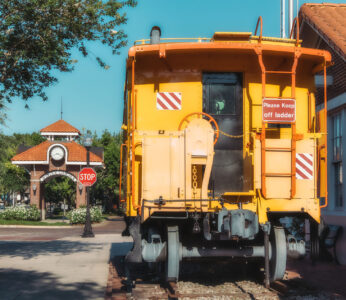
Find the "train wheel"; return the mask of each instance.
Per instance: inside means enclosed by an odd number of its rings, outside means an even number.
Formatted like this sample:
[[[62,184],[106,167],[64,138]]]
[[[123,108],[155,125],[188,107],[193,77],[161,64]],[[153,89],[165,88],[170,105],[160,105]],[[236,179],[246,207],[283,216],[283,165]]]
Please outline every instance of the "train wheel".
[[[179,231],[179,227],[177,226],[168,226],[167,229],[167,241],[168,245],[167,249],[166,270],[166,281],[174,281],[174,282],[178,281],[179,276],[180,258],[180,250]]]
[[[285,276],[287,257],[287,251],[286,238],[284,230],[282,227],[275,227],[274,225],[271,237],[272,255],[270,261],[270,280],[273,281],[282,279]]]

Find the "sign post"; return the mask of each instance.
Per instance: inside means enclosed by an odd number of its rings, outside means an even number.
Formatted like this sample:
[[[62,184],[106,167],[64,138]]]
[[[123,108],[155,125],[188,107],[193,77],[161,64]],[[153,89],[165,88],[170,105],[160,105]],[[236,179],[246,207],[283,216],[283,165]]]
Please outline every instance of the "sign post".
[[[85,224],[84,231],[82,236],[83,238],[94,237],[94,233],[92,231],[91,218],[90,213],[89,192],[89,188],[96,182],[97,178],[96,172],[91,168],[87,167],[81,170],[78,175],[78,178],[82,185],[86,187],[87,204],[86,215],[86,219]],[[89,164],[89,159],[87,164],[88,166]]]

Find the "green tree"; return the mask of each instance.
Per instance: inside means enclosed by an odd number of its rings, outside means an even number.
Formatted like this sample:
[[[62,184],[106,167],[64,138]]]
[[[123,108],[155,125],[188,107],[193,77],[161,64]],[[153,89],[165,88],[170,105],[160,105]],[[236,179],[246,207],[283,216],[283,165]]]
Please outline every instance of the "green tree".
[[[10,194],[14,192],[18,192],[22,194],[24,193],[29,184],[30,178],[29,174],[27,173],[25,169],[12,164],[10,163],[12,162],[5,162],[3,171],[1,175],[1,188],[0,188],[3,192],[8,193]]]
[[[0,97],[0,125],[4,125],[5,124],[5,120],[7,117],[6,110],[7,108],[4,103],[5,102],[3,98],[1,99]]]
[[[11,159],[17,152],[19,145],[24,144],[30,146],[34,146],[42,142],[45,139],[38,133],[35,132],[31,134],[15,134],[11,136],[0,134],[0,194],[8,194],[14,192],[18,192],[23,193],[29,185],[29,180],[30,180],[28,172],[24,168],[16,166],[11,164]]]
[[[103,204],[107,210],[112,210],[113,206],[117,201],[119,192],[118,188],[119,182],[120,151],[120,147],[122,139],[120,134],[112,134],[107,130],[102,133],[101,138],[94,138],[94,146],[104,147],[104,162],[105,168],[97,171],[98,178],[96,184],[92,187],[91,192],[92,199]]]
[[[113,54],[118,54],[121,47],[125,46],[127,42],[125,33],[117,28],[127,22],[126,15],[121,9],[127,6],[136,6],[136,0],[126,0],[122,1],[116,0],[1,0],[0,5],[0,99],[6,99],[10,102],[15,96],[26,100],[36,95],[46,100],[44,89],[58,80],[52,74],[53,69],[68,73],[73,70],[74,59],[71,54],[72,49],[77,48],[86,57],[89,53],[86,42],[99,42],[111,48]],[[95,57],[101,67],[109,68],[100,57]]]

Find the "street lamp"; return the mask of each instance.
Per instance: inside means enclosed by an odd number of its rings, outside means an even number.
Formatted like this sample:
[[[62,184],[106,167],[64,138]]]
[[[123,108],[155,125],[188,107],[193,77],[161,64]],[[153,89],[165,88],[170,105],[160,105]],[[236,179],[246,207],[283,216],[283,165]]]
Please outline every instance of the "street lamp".
[[[79,189],[80,194],[82,194],[83,188],[83,184],[80,183],[78,187]]]
[[[86,218],[85,222],[84,231],[82,235],[83,238],[91,237],[95,237],[94,236],[92,229],[90,211],[89,188],[91,187],[87,186],[86,187],[86,198],[87,202],[86,213]],[[87,134],[84,139],[84,147],[86,148],[87,152],[87,167],[89,167],[90,163],[90,150],[92,143],[92,138],[90,134]]]
[[[36,192],[37,188],[36,184],[33,184],[32,187],[34,195],[36,195]]]

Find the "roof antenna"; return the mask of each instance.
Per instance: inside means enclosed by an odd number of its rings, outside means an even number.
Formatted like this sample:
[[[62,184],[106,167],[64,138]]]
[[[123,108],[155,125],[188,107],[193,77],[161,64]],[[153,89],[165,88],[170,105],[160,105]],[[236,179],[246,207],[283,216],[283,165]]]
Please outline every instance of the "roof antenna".
[[[286,28],[285,21],[286,11],[285,7],[286,9],[286,4],[285,0],[281,0],[281,38],[286,38]]]
[[[60,115],[61,113],[61,118],[60,118],[62,121],[63,117],[63,110],[62,97],[61,98],[61,110]]]

